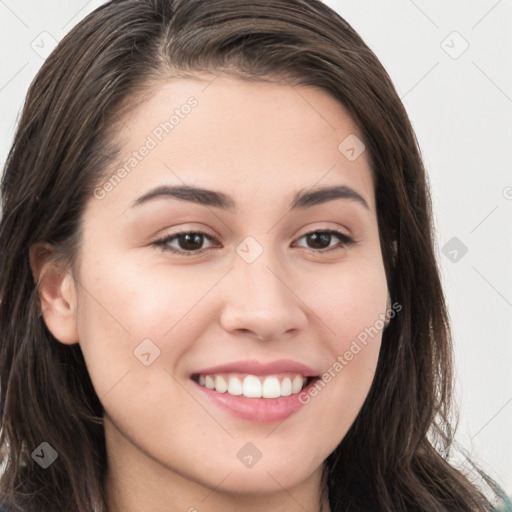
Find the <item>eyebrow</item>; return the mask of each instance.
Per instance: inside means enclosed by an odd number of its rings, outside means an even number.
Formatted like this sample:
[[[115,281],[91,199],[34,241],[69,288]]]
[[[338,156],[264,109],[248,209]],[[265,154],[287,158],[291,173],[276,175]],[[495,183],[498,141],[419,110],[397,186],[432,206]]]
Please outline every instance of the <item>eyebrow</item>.
[[[160,186],[143,195],[133,202],[132,207],[146,203],[153,200],[167,197],[211,207],[219,208],[225,210],[236,211],[236,203],[230,196],[224,193],[197,187],[187,186]],[[291,203],[290,209],[294,210],[299,209],[303,209],[339,199],[352,200],[358,203],[368,210],[370,210],[368,203],[357,191],[350,187],[345,185],[339,185],[337,186],[324,187],[306,191],[300,191],[296,193]]]

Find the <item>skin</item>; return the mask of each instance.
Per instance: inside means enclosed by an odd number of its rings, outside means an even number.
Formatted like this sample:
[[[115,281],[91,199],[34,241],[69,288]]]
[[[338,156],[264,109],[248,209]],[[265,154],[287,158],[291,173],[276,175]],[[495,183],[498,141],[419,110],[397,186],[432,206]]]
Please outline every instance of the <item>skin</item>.
[[[267,424],[240,419],[205,399],[188,376],[196,370],[238,360],[270,361],[286,357],[309,365],[321,374],[348,350],[359,333],[375,323],[386,310],[387,286],[379,240],[372,175],[366,151],[351,162],[337,147],[350,134],[362,135],[343,105],[319,89],[282,83],[249,83],[226,77],[202,75],[196,79],[178,79],[155,85],[148,99],[124,118],[118,135],[124,151],[106,174],[107,178],[141,147],[155,128],[193,95],[199,104],[103,198],[90,197],[84,214],[82,240],[76,273],[64,271],[35,248],[31,254],[46,324],[60,343],[80,345],[96,391],[104,407],[109,468],[105,483],[109,511],[278,511],[319,510],[322,463],[344,437],[367,396],[377,362],[382,333],[378,334],[302,409],[282,422]],[[166,197],[132,207],[134,201],[158,185],[196,185],[229,194],[237,204],[237,213]],[[353,199],[339,199],[295,211],[288,208],[296,192],[329,185],[348,185],[367,201],[368,209]],[[203,255],[181,256],[151,245],[157,240],[182,230],[207,232],[215,241],[202,240]],[[357,241],[342,248],[334,235],[323,254],[303,235],[334,228]],[[134,349],[147,337],[160,349],[160,356],[147,367],[134,355]],[[264,250],[254,262],[248,264],[235,250],[248,235]],[[236,454],[247,442],[253,443],[263,456],[251,469],[243,466]],[[184,247],[175,238],[171,245],[178,250]]]

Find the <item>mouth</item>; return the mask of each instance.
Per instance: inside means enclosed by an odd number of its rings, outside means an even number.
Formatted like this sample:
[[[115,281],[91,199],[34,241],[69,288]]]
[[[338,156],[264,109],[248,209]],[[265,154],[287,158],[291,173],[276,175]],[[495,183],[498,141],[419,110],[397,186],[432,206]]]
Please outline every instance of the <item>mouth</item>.
[[[310,384],[315,377],[306,377],[300,374],[275,374],[266,376],[236,373],[237,374],[193,374],[191,378],[195,382],[201,386],[219,393],[226,393],[232,396],[243,396],[247,398],[258,398],[273,399],[297,394]]]
[[[224,365],[195,372],[190,377],[199,392],[220,408],[240,418],[260,423],[265,423],[281,421],[301,409],[306,402],[300,400],[301,393],[321,378],[308,366],[289,360],[282,360],[269,363],[262,363],[254,361],[247,361]]]

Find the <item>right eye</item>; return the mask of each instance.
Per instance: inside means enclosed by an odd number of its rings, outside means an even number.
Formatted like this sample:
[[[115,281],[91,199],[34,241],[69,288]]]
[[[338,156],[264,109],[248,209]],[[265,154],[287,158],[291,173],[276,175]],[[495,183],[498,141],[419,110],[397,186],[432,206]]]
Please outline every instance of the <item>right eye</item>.
[[[183,256],[188,256],[200,254],[208,250],[208,248],[202,248],[205,239],[211,242],[215,240],[214,237],[203,232],[191,231],[184,231],[172,234],[155,241],[152,245],[157,246],[164,250]]]

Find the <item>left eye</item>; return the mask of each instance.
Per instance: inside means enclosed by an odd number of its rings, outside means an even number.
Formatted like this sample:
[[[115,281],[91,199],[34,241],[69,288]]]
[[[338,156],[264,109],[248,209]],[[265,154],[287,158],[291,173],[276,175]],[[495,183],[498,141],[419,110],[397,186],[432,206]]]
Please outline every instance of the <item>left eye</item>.
[[[298,240],[305,238],[308,243],[312,244],[312,247],[306,247],[321,252],[325,252],[337,247],[332,245],[333,237],[339,240],[337,248],[342,248],[355,242],[354,239],[336,230],[326,230],[324,231],[314,231],[306,234],[299,238]]]
[[[215,240],[213,237],[203,232],[182,232],[167,236],[154,242],[153,245],[180,255],[189,256],[200,254],[212,246],[206,248],[202,247],[205,240],[211,243]],[[340,249],[356,242],[352,238],[336,230],[318,230],[306,234],[300,237],[298,241],[305,239],[308,246],[298,245],[320,253],[326,252],[335,249]],[[332,246],[332,243],[337,237],[338,243]]]

